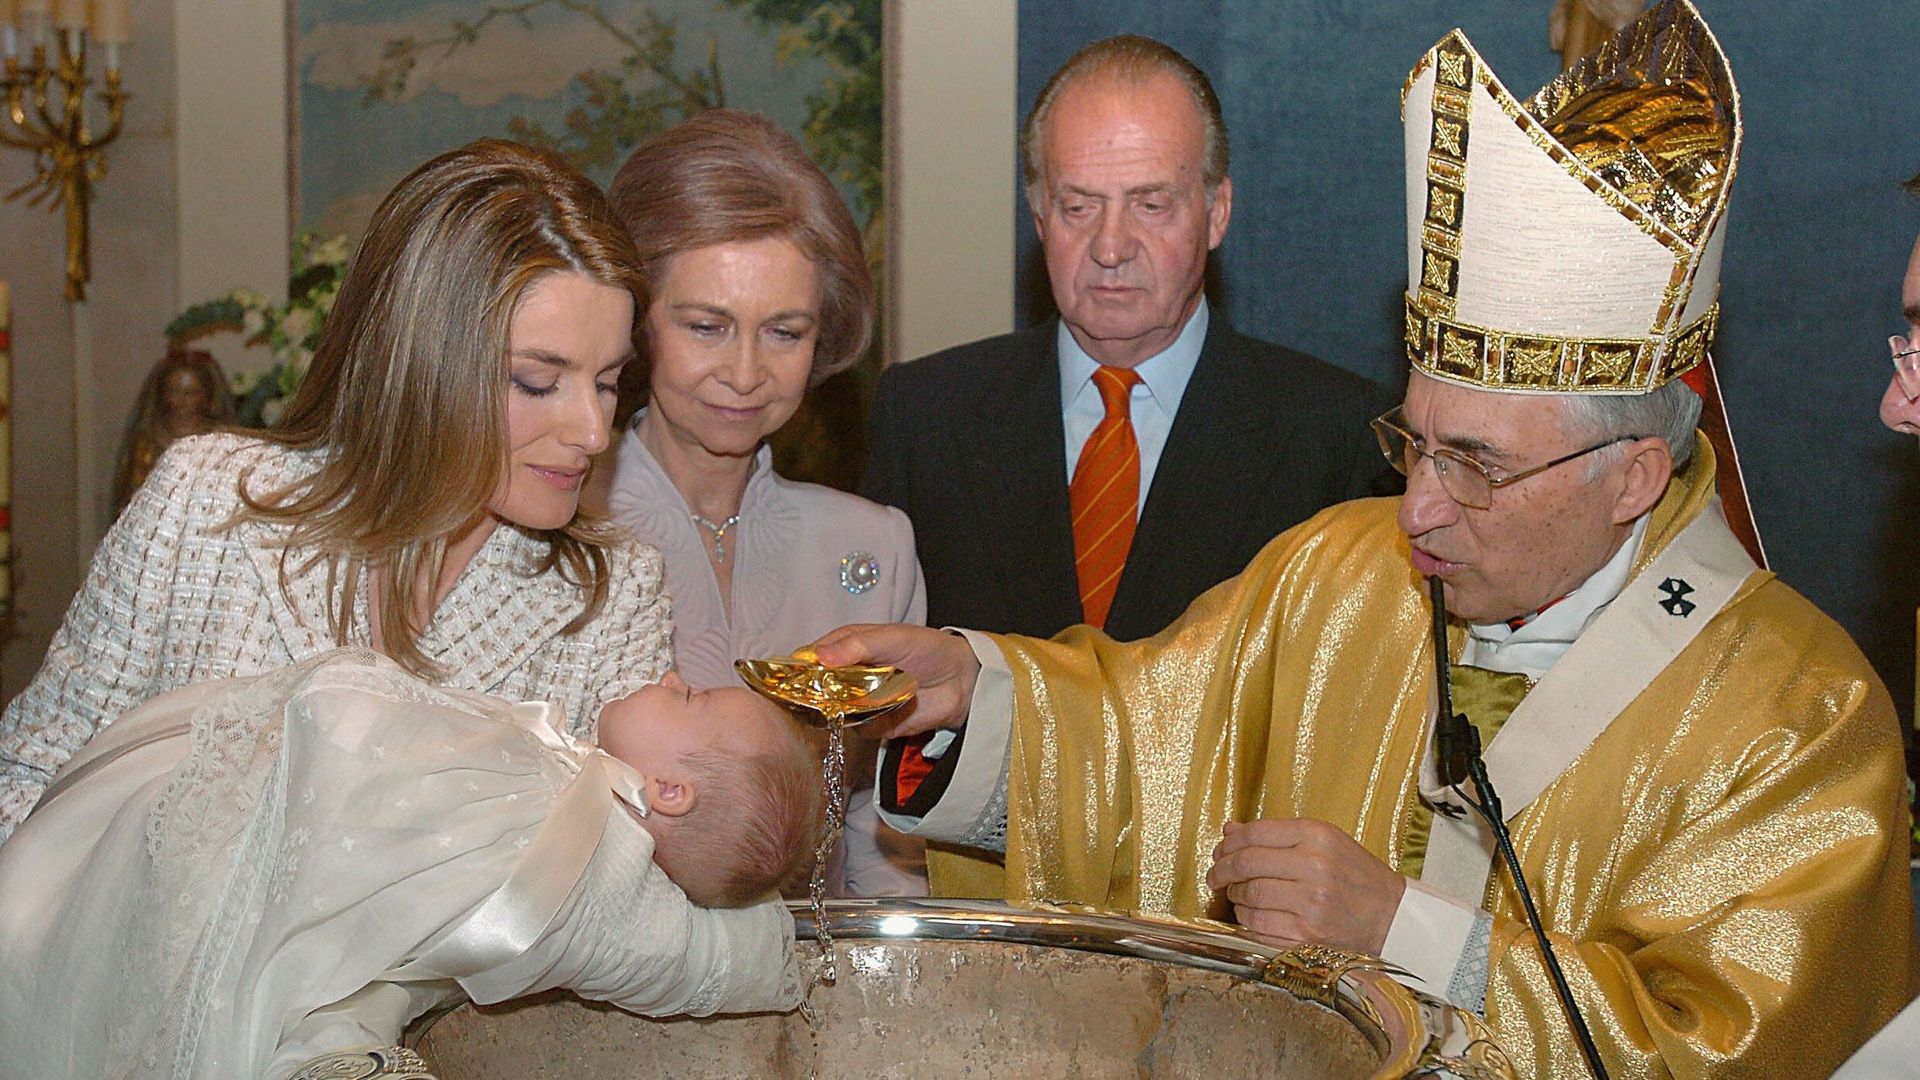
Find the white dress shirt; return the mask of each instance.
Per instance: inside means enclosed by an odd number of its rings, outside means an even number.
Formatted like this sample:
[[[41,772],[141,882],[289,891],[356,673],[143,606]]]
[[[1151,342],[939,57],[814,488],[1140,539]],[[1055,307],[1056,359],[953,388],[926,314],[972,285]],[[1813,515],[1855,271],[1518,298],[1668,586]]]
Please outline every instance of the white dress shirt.
[[[1137,511],[1143,511],[1157,466],[1187,386],[1199,361],[1211,317],[1204,298],[1170,346],[1133,367],[1140,380],[1131,390],[1130,414],[1141,459]],[[1084,352],[1063,321],[1056,329],[1068,484],[1076,468],[1082,448],[1105,415],[1105,406],[1092,378],[1100,363]]]

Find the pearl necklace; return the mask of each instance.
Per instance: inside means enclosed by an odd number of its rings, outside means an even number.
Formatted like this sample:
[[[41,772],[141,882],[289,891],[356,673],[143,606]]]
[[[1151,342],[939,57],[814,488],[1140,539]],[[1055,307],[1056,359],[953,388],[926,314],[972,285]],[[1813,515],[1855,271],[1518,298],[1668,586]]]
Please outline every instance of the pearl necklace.
[[[728,532],[739,523],[740,518],[737,513],[729,517],[723,522],[717,523],[697,513],[690,512],[692,522],[711,533],[712,553],[713,561],[717,563],[725,562],[727,558],[727,551],[724,545],[724,540]]]

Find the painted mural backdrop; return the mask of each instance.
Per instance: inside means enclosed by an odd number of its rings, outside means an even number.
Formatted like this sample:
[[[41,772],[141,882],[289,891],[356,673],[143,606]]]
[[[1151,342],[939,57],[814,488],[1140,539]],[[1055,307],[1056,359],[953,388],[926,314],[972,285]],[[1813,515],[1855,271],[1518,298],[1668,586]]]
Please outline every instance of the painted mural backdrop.
[[[795,134],[838,186],[863,228],[877,281],[882,219],[880,0],[298,0],[296,8],[296,221],[302,230],[358,236],[383,194],[412,168],[434,154],[491,135],[554,148],[604,185],[633,146],[698,111],[723,105],[767,114]],[[871,360],[846,378],[821,386],[777,442],[783,472],[849,487],[858,476],[862,406],[874,370]]]

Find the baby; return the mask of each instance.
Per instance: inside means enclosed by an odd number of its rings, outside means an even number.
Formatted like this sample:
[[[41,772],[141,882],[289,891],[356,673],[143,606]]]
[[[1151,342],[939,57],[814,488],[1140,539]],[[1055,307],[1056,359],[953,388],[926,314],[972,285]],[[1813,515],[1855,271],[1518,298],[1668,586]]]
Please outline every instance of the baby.
[[[412,1020],[463,995],[483,1004],[559,987],[648,1016],[791,1009],[801,996],[791,917],[772,894],[804,867],[822,820],[819,760],[796,720],[744,688],[693,693],[674,677],[604,708],[598,748],[562,735],[556,707],[428,686],[379,655],[348,648],[263,675],[192,686],[153,699],[101,733],[67,764],[0,857],[0,1057],[12,1075],[282,1076],[318,1056],[390,1046]]]
[[[655,841],[654,859],[694,902],[709,907],[735,907],[760,899],[793,883],[810,859],[824,813],[820,759],[788,712],[745,687],[694,690],[671,671],[662,681],[604,707],[597,736],[600,748],[644,777],[642,823]]]

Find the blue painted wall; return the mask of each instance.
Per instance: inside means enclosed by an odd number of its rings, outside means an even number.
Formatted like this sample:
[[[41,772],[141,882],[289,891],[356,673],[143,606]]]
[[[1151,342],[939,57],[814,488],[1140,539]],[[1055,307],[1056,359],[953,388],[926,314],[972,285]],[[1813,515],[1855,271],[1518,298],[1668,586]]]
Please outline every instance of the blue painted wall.
[[[1920,1],[1762,2],[1698,0],[1729,56],[1743,97],[1746,138],[1730,216],[1718,361],[1761,528],[1776,570],[1850,630],[1885,677],[1904,712],[1913,708],[1915,607],[1920,603],[1920,451],[1878,424],[1875,407],[1890,374],[1885,337],[1900,330],[1899,282],[1920,224],[1920,203],[1901,194],[1898,182],[1920,171]],[[1559,57],[1547,47],[1548,0],[1208,0],[1175,4],[1144,0],[1035,0],[1021,5],[1018,66],[1022,116],[1048,74],[1085,42],[1122,31],[1148,34],[1179,48],[1210,74],[1224,104],[1232,143],[1235,205],[1228,238],[1215,259],[1213,290],[1237,328],[1298,347],[1397,387],[1405,380],[1398,347],[1405,255],[1399,91],[1408,68],[1450,27],[1462,27],[1509,88],[1522,98],[1557,73]],[[1052,313],[1024,203],[1018,225],[1022,271],[1018,313],[1023,324]]]

